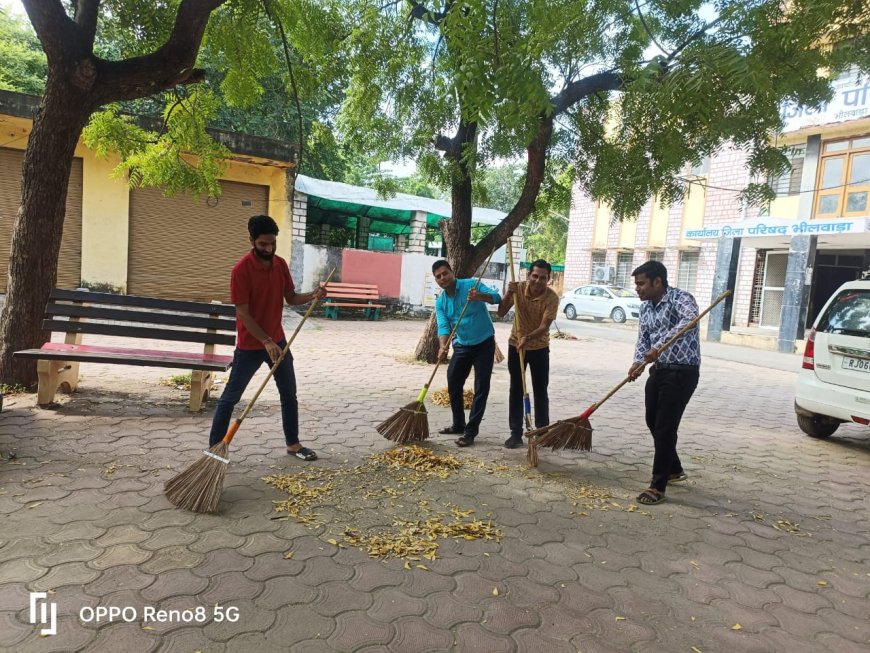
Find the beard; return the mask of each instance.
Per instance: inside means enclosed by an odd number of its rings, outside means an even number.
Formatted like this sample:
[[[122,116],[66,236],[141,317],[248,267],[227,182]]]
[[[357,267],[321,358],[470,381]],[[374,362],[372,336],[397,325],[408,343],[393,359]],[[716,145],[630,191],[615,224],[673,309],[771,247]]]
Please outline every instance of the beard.
[[[274,252],[268,252],[260,250],[254,246],[253,250],[256,257],[263,261],[267,261],[267,262],[272,260],[274,256]]]

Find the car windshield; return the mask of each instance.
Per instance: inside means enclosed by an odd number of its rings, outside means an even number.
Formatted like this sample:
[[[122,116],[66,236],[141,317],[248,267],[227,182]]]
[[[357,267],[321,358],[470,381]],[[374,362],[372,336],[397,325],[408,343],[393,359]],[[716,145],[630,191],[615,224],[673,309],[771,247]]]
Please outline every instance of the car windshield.
[[[636,298],[637,296],[636,292],[628,290],[624,288],[614,287],[609,288],[612,293],[619,297],[632,298],[632,297]]]
[[[830,305],[818,324],[817,330],[822,332],[849,335],[854,335],[866,337],[870,336],[870,289],[848,289],[840,292]]]

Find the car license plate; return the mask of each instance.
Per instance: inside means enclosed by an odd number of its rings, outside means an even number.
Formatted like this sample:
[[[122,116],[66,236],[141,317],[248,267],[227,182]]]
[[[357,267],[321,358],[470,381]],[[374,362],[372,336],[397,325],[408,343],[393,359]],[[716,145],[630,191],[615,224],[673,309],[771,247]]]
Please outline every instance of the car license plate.
[[[852,370],[866,372],[870,372],[870,360],[849,357],[845,357],[842,362],[842,368]]]

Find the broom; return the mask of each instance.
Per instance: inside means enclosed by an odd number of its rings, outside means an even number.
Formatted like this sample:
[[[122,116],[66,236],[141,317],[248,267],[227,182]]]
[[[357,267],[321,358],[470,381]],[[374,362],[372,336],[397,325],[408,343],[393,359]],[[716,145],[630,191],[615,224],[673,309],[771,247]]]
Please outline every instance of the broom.
[[[424,401],[433,380],[442,362],[439,358],[428,380],[416,399],[376,426],[376,430],[385,438],[398,444],[404,444],[410,442],[419,442],[429,438],[428,416]],[[469,300],[467,299],[459,316],[452,328],[448,338],[448,343],[451,342],[469,304]],[[487,260],[485,265],[472,290],[477,290],[494,251]]]
[[[268,382],[272,377],[285,356],[302,326],[314,309],[318,300],[314,299],[283,349],[278,359],[274,364],[241,415],[232,423],[222,441],[205,451],[199,460],[165,483],[164,492],[169,501],[177,507],[199,513],[216,513],[218,508],[228,462],[228,446]],[[329,282],[335,272],[334,267],[325,283]]]
[[[628,376],[606,394],[603,399],[593,404],[579,416],[560,421],[548,426],[537,429],[528,434],[528,438],[537,437],[537,446],[547,447],[554,450],[567,449],[577,449],[588,452],[591,448],[592,429],[589,418],[597,409],[624,385],[633,379]],[[726,290],[706,309],[682,328],[660,348],[659,354],[669,347],[688,331],[696,326],[701,319],[723,300],[732,294],[730,290]],[[642,373],[647,363],[643,363],[637,374]]]

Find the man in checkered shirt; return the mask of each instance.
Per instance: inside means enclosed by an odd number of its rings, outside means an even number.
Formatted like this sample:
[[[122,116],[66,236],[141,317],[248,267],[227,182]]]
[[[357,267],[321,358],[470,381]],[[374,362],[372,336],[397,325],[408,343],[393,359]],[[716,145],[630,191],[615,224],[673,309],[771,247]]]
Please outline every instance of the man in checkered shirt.
[[[698,383],[700,362],[700,346],[697,325],[662,352],[662,346],[682,328],[698,316],[698,305],[690,293],[668,285],[666,268],[660,261],[648,261],[632,271],[638,296],[643,302],[640,310],[638,339],[629,376],[632,381],[638,378],[646,365],[652,364],[645,389],[646,423],[653,437],[655,450],[650,487],[637,497],[638,503],[652,505],[664,502],[667,483],[683,481],[687,478],[676,450],[679,425],[684,411]]]

